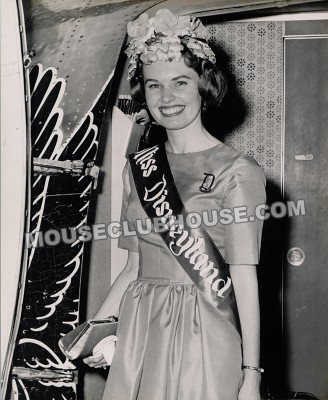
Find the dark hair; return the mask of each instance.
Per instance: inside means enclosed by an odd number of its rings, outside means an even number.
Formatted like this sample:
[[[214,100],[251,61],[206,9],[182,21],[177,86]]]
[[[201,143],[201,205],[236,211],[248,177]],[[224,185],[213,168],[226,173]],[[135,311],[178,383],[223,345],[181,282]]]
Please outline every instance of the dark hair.
[[[186,65],[194,70],[200,77],[198,87],[199,93],[202,98],[202,110],[203,114],[209,107],[218,107],[220,104],[227,91],[227,83],[225,78],[221,71],[212,63],[208,60],[201,59],[192,53],[185,44],[182,37],[181,43],[184,47],[182,54]],[[133,100],[140,105],[146,105],[142,68],[143,63],[139,60],[135,73],[130,81],[131,95]]]

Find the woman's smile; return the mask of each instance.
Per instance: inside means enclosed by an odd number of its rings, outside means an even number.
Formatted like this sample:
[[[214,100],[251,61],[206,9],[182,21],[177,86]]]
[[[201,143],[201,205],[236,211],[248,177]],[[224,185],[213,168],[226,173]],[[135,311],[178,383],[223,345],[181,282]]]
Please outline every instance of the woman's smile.
[[[198,90],[199,76],[194,70],[186,65],[182,57],[179,61],[174,61],[170,62],[158,61],[143,66],[143,73],[146,102],[149,110],[156,122],[168,130],[179,130],[191,126],[196,120],[200,120],[201,102],[201,97]]]
[[[163,116],[167,117],[171,117],[176,116],[182,113],[185,108],[185,106],[183,105],[180,105],[176,106],[165,106],[159,107],[159,109]]]

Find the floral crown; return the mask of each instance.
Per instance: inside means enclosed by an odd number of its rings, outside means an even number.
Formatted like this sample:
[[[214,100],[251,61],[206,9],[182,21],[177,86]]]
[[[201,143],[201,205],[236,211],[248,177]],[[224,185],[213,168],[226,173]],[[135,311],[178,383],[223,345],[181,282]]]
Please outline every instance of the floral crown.
[[[179,61],[182,56],[181,51],[186,47],[196,56],[203,59],[206,59],[215,64],[216,60],[214,53],[206,42],[209,37],[209,33],[199,19],[189,16],[176,15],[167,9],[161,9],[150,19],[146,13],[141,14],[137,19],[128,23],[127,28],[128,35],[132,38],[127,47],[125,52],[129,58],[128,79],[132,78],[136,70],[139,59],[146,64],[150,64],[156,61]]]

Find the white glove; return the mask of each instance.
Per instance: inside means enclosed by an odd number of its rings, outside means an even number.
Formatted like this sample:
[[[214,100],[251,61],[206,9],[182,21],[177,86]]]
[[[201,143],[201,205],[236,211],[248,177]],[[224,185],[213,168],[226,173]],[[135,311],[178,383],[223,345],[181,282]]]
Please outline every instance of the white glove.
[[[94,348],[93,350],[93,354],[94,356],[103,355],[103,356],[106,361],[108,365],[111,365],[116,345],[115,341],[116,342],[118,338],[114,335],[110,335],[101,340]]]

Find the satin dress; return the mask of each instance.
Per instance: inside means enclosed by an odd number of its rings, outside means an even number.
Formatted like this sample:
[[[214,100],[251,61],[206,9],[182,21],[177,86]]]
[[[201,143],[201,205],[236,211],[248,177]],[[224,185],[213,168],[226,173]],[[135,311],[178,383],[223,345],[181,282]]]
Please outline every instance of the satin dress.
[[[118,340],[102,400],[237,400],[242,377],[242,345],[238,320],[232,312],[223,312],[215,308],[202,294],[177,262],[156,232],[147,233],[146,215],[140,204],[130,168],[127,164],[123,172],[124,189],[121,221],[128,229],[119,241],[119,247],[132,251],[138,251],[140,256],[138,279],[130,283],[121,301],[119,316]],[[185,206],[189,212],[197,212],[204,218],[203,225],[214,241],[228,264],[257,264],[259,260],[262,226],[262,220],[255,218],[254,222],[240,222],[240,214],[236,222],[229,223],[227,213],[220,219],[218,212],[223,209],[246,208],[248,215],[254,215],[255,206],[265,203],[265,175],[254,160],[221,143],[204,151],[179,154],[166,152],[176,185]],[[144,232],[140,228],[140,221],[144,222]]]

